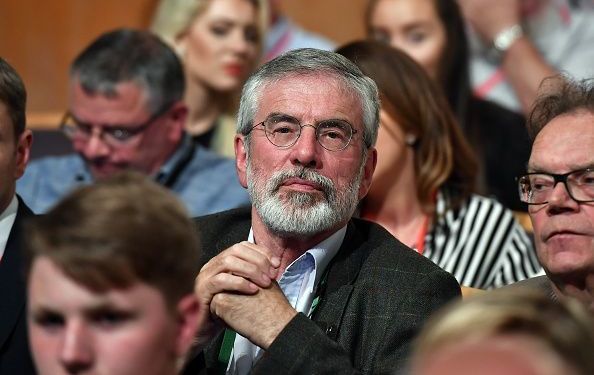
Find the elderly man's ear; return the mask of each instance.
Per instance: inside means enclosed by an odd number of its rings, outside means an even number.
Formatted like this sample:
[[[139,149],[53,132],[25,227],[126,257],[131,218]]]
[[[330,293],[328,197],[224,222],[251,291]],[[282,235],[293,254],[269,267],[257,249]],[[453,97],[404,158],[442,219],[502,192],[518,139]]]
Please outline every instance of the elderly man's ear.
[[[236,168],[238,175],[240,183],[244,188],[247,188],[247,150],[245,142],[244,135],[237,134],[234,140],[234,144],[236,159]]]
[[[370,188],[372,182],[373,174],[377,164],[377,150],[373,147],[368,150],[366,163],[365,164],[358,195],[359,200],[366,196]]]

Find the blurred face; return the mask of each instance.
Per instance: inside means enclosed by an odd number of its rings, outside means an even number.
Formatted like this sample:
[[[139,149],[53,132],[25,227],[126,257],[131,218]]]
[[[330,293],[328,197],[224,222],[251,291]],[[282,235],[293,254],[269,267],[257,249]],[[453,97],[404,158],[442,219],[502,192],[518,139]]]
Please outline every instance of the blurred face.
[[[413,373],[417,375],[447,375],[470,374],[497,375],[501,374],[512,375],[556,375],[560,374],[573,375],[578,373],[562,360],[559,356],[543,343],[532,337],[525,335],[506,335],[502,335],[475,340],[462,340],[462,342],[449,342],[438,348],[424,358],[418,358],[413,367]]]
[[[558,183],[554,188],[547,204],[529,206],[529,213],[532,220],[538,257],[547,274],[553,277],[572,277],[594,272],[594,203],[578,203],[570,197],[563,183]],[[543,128],[535,139],[528,167],[529,172],[543,172],[561,174],[580,169],[594,167],[594,116],[591,112],[581,112],[558,116]]]
[[[15,181],[22,176],[29,156],[29,152],[31,144],[31,133],[27,130],[17,139],[14,131],[14,127],[5,105],[0,101],[0,214],[8,206],[14,195],[15,191]]]
[[[371,188],[372,192],[377,188],[383,190],[393,184],[401,176],[406,175],[404,171],[414,171],[414,149],[408,145],[407,140],[410,144],[415,138],[410,134],[406,134],[396,120],[385,110],[380,110],[380,125],[376,147],[379,156]],[[413,185],[416,181],[408,181]]]
[[[415,61],[421,65],[434,80],[439,79],[439,69],[442,57],[447,44],[445,28],[439,17],[433,0],[378,0],[372,10],[369,21],[371,32],[370,37],[401,49],[411,56]]]
[[[252,129],[249,160],[240,138],[236,143],[237,163],[241,181],[249,190],[259,217],[268,228],[279,234],[299,234],[309,236],[338,228],[350,218],[359,200],[367,193],[375,164],[375,149],[368,150],[366,160],[362,156],[362,148],[366,148],[363,141],[362,109],[359,99],[346,90],[336,78],[320,75],[312,75],[286,78],[265,88],[254,119],[256,124],[272,115],[279,116],[286,115],[298,120],[302,124],[316,124],[323,120],[338,119],[348,122],[357,131],[346,148],[339,151],[329,151],[322,147],[315,137],[316,130],[309,126],[303,127],[299,138],[293,146],[280,148],[268,141],[262,126]]]
[[[253,69],[258,60],[260,37],[257,25],[258,19],[258,11],[249,0],[211,0],[205,10],[198,16],[186,33],[181,36],[178,41],[185,52],[184,60],[189,78],[200,82],[207,87],[216,91],[233,91],[239,88]]]
[[[185,112],[183,105],[175,104],[164,113],[155,117],[149,109],[148,101],[140,87],[132,82],[121,83],[116,86],[117,95],[109,97],[98,94],[92,95],[85,92],[75,78],[70,87],[70,111],[76,131],[71,136],[73,147],[85,160],[95,179],[101,179],[130,168],[149,175],[156,173],[174,151],[181,139]],[[122,131],[134,134],[125,140],[118,140],[116,135]]]
[[[28,298],[29,314],[28,321],[31,350],[39,373],[43,375],[78,374],[130,375],[137,374],[175,374],[176,358],[184,353],[178,349],[177,337],[179,329],[176,317],[168,311],[161,293],[155,288],[139,282],[127,289],[113,289],[103,293],[95,293],[68,278],[51,260],[40,256],[33,263],[29,281]]]

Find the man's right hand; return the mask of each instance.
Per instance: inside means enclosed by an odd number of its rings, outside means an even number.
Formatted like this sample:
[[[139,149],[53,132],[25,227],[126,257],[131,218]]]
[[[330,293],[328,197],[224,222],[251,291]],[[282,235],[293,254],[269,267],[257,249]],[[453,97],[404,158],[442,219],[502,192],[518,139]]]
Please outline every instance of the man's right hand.
[[[280,263],[280,258],[272,255],[269,250],[261,246],[245,241],[234,245],[220,253],[203,266],[196,278],[195,287],[195,293],[201,306],[196,342],[197,348],[202,348],[223,328],[223,324],[210,314],[210,305],[213,298],[217,293],[228,292],[251,295],[255,293],[261,288],[267,288],[277,276]]]

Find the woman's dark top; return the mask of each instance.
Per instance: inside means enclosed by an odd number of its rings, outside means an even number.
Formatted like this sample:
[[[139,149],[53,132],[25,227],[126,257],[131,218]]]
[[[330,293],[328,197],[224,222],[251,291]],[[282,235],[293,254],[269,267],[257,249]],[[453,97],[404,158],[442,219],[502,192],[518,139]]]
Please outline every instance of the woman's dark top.
[[[495,103],[477,98],[472,98],[469,107],[469,121],[464,130],[478,157],[481,171],[481,181],[486,187],[486,195],[494,197],[510,209],[520,211],[527,211],[525,203],[520,202],[517,185],[515,178],[525,172],[531,149],[531,145],[525,125],[525,119],[522,115],[506,109]]]

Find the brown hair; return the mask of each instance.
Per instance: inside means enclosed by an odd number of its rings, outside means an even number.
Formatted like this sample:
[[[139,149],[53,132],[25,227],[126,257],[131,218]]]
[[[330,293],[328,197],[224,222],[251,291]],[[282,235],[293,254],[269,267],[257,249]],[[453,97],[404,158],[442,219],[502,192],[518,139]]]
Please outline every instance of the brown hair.
[[[199,270],[200,249],[196,231],[183,206],[172,193],[137,173],[126,172],[74,191],[45,215],[36,218],[27,226],[28,270],[36,257],[47,257],[70,278],[94,291],[102,292],[114,288],[126,288],[138,281],[151,285],[161,292],[169,308],[174,308],[182,297],[192,292],[195,277]]]
[[[557,75],[544,79],[539,88],[539,95],[534,104],[527,123],[528,133],[533,141],[538,133],[553,119],[561,115],[574,113],[580,110],[588,111],[594,114],[594,78],[577,81],[562,75]]]
[[[5,106],[12,123],[14,130],[15,142],[25,129],[26,123],[26,103],[27,95],[25,87],[21,78],[13,67],[5,60],[0,57],[0,100]]]
[[[456,206],[474,191],[478,166],[474,154],[456,122],[442,93],[421,67],[403,52],[380,43],[369,41],[359,41],[345,45],[336,51],[353,61],[363,72],[377,83],[379,89],[382,109],[389,113],[402,127],[404,131],[414,134],[417,138],[415,146],[414,163],[417,179],[417,196],[427,211],[433,210],[434,200],[433,195],[444,186],[453,192],[451,204]]]

